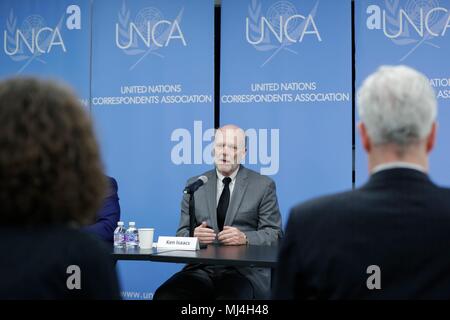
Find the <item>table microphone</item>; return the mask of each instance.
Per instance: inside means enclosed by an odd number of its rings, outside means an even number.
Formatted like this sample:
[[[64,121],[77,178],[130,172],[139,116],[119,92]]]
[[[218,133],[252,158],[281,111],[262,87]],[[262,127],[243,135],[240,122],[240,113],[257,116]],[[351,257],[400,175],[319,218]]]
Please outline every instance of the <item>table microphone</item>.
[[[186,187],[183,192],[186,194],[193,194],[194,192],[208,181],[208,178],[205,176],[200,176],[197,180]]]

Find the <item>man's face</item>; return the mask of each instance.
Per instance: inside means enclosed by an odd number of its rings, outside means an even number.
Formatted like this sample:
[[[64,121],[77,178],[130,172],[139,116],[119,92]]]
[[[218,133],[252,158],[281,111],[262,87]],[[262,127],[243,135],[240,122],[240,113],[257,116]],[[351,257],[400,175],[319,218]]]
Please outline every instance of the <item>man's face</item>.
[[[214,158],[215,164],[220,173],[227,176],[233,173],[238,167],[240,163],[245,156],[245,138],[244,134],[242,130],[237,128],[230,128],[226,129],[220,129],[216,132],[215,139]]]

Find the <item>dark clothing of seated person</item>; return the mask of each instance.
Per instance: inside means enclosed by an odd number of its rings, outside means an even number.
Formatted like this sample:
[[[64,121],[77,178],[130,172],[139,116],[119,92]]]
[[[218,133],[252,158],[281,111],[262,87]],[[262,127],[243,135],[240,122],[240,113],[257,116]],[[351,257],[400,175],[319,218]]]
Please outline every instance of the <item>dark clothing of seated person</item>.
[[[2,240],[0,244],[0,249],[6,256],[0,260],[0,271],[3,276],[0,285],[0,299],[53,299],[98,299],[102,300],[119,299],[119,289],[114,266],[109,255],[108,249],[103,243],[93,236],[64,225],[29,227],[0,227]]]
[[[103,201],[101,208],[97,212],[96,216],[96,220],[94,224],[84,227],[83,230],[94,235],[108,243],[111,244],[113,243],[113,237],[114,231],[117,226],[117,223],[120,219],[120,207],[118,193],[118,185],[115,179],[111,177],[107,177],[108,183],[108,191],[106,196]]]

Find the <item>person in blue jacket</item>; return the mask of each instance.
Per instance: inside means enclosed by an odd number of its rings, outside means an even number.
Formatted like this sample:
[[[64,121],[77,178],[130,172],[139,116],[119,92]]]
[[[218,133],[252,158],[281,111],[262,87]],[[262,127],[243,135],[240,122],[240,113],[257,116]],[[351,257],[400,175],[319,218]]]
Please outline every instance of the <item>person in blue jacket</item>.
[[[84,227],[84,230],[90,233],[94,234],[101,239],[109,243],[113,244],[113,234],[118,222],[120,219],[120,207],[118,193],[118,185],[115,179],[111,177],[107,176],[108,184],[108,189],[107,194],[103,201],[102,205],[100,209],[96,215],[96,220],[94,224]]]

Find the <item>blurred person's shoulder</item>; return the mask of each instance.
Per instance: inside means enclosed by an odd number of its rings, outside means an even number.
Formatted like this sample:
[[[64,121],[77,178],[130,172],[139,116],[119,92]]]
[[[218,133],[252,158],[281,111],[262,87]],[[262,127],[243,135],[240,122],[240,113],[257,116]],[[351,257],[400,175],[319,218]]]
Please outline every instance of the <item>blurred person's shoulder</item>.
[[[32,250],[39,251],[43,255],[53,259],[58,260],[62,263],[75,263],[94,264],[101,260],[110,261],[111,257],[112,247],[108,244],[91,234],[84,232],[74,227],[59,225],[54,226],[36,227],[31,228],[11,229],[10,232],[14,234],[15,241],[25,242],[22,247],[28,246]]]
[[[355,204],[359,201],[361,190],[356,189],[317,197],[307,200],[298,204],[291,209],[290,216],[290,223],[311,223],[315,221],[320,221],[324,220],[329,221],[336,217],[336,215],[342,216],[342,215],[350,214]]]
[[[77,229],[66,228],[59,231],[65,243],[61,249],[65,251],[65,263],[68,263],[85,267],[85,271],[95,273],[101,272],[101,269],[108,268],[113,265],[112,253],[113,249],[112,245],[87,232],[83,232]]]
[[[94,252],[98,254],[106,254],[109,256],[113,247],[108,243],[89,233],[83,232],[77,228],[72,228],[66,227],[59,230],[61,237],[66,239],[67,243],[66,244],[68,248],[89,248],[85,253],[90,252]],[[78,249],[77,252],[81,252]]]
[[[110,176],[105,176],[106,179],[108,184],[109,189],[110,193],[112,191],[116,192],[118,188],[118,184],[116,179],[114,177]]]
[[[58,225],[60,226],[0,227],[4,239],[0,243],[0,251],[7,255],[7,259],[0,259],[0,273],[10,275],[0,283],[0,299],[115,299],[119,297],[118,286],[111,254],[111,249],[93,236],[69,227]],[[81,276],[81,290],[71,290],[67,286],[68,278],[78,272]]]
[[[113,246],[88,233],[83,232],[77,229],[65,228],[59,230],[62,239],[64,239],[65,244],[63,249],[65,253],[62,262],[67,269],[67,274],[80,272],[82,281],[82,289],[79,293],[75,293],[75,298],[102,299],[119,299],[119,287],[114,262],[112,258]]]

